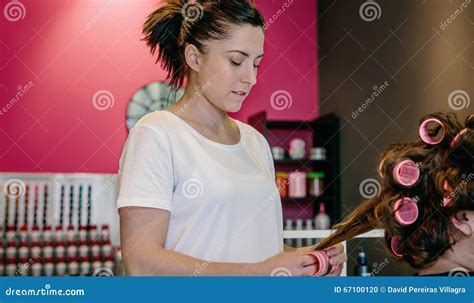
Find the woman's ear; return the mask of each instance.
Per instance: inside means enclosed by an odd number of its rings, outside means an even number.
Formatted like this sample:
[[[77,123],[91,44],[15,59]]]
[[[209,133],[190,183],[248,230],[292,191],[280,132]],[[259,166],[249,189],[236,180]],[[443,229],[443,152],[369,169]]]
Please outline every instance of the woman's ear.
[[[472,231],[474,226],[474,217],[472,214],[468,214],[468,211],[460,211],[450,218],[454,226],[461,232],[466,236],[469,237],[472,235]]]
[[[185,60],[189,68],[197,72],[199,72],[200,68],[200,65],[202,61],[201,54],[200,52],[195,45],[191,44],[187,44],[185,48],[184,53]]]

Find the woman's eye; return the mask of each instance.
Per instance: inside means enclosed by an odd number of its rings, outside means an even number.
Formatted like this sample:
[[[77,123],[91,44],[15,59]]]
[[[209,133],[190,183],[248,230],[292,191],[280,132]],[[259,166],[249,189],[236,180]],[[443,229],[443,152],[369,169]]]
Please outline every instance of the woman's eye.
[[[257,69],[259,68],[259,65],[254,65],[254,68]]]
[[[232,60],[231,61],[232,65],[236,66],[240,66],[242,64],[240,62],[236,62]]]

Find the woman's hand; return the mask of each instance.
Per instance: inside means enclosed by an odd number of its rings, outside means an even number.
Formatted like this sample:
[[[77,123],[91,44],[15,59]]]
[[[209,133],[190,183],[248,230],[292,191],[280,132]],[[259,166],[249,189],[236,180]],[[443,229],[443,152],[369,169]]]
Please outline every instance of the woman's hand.
[[[314,263],[314,258],[306,254],[294,251],[290,252],[283,252],[276,255],[260,263],[257,263],[258,271],[261,275],[282,276],[311,276],[317,269]]]
[[[344,248],[342,244],[338,244],[327,249],[325,249],[329,258],[331,266],[331,272],[325,276],[338,276],[341,274],[344,264],[347,260],[347,256],[344,252]],[[301,254],[307,254],[314,251],[314,246],[308,246],[297,248],[292,247],[285,244],[284,248],[286,252],[287,251],[295,251]]]
[[[329,258],[329,262],[331,266],[331,271],[325,276],[338,276],[340,275],[345,262],[347,261],[347,256],[344,252],[344,248],[342,244],[338,244],[336,245],[331,247],[325,250]]]

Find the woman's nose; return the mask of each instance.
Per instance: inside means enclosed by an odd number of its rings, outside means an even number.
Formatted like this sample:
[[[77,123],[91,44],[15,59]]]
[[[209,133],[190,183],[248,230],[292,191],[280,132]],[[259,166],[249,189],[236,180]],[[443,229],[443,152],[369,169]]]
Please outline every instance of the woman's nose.
[[[257,83],[257,71],[253,65],[253,63],[251,67],[252,68],[248,68],[245,74],[242,78],[241,81],[249,84],[252,86]]]

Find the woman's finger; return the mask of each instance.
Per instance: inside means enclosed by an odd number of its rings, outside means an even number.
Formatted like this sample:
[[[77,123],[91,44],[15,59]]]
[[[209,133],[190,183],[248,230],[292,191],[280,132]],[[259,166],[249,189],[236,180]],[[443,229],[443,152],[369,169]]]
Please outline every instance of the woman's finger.
[[[326,250],[328,257],[332,257],[332,256],[340,254],[344,252],[344,248],[342,244],[338,244],[336,245],[331,247]]]
[[[330,258],[329,259],[329,263],[332,265],[339,265],[345,263],[347,260],[347,255],[343,253],[336,255]]]
[[[341,273],[343,268],[343,265],[339,266],[335,265],[337,266],[333,266],[331,270],[326,276],[340,276]]]

